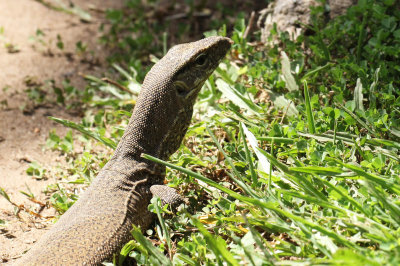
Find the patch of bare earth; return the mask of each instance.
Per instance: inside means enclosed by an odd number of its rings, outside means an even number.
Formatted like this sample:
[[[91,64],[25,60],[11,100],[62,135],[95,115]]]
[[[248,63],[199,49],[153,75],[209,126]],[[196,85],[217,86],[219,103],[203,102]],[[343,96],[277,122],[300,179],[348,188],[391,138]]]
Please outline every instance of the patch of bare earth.
[[[48,119],[49,115],[77,121],[79,118],[62,106],[54,104],[46,104],[34,107],[29,107],[24,79],[30,77],[41,82],[52,79],[58,84],[67,78],[78,88],[83,89],[85,83],[79,73],[101,75],[104,69],[105,52],[97,41],[100,33],[98,29],[104,17],[103,9],[121,7],[124,1],[100,0],[90,1],[90,7],[88,1],[78,0],[69,1],[87,11],[92,15],[92,21],[84,24],[77,15],[72,15],[49,8],[38,1],[30,0],[0,0],[0,64],[1,68],[0,75],[0,185],[15,203],[23,205],[27,209],[33,210],[43,216],[54,215],[53,211],[29,200],[19,191],[32,192],[38,202],[46,203],[49,199],[43,192],[47,185],[56,182],[56,177],[49,176],[46,180],[38,180],[26,174],[29,163],[35,161],[47,168],[56,167],[62,160],[59,153],[43,149],[49,131],[54,128],[62,136],[67,130]],[[21,256],[34,243],[42,236],[51,225],[51,221],[29,215],[23,211],[16,215],[16,207],[12,205],[4,198],[0,196],[0,221],[5,221],[4,225],[0,224],[0,263],[11,263]],[[75,52],[77,41],[87,44],[89,50],[93,54],[80,55]],[[31,36],[35,36],[38,29],[44,33],[43,39],[45,44],[38,41],[29,41]],[[64,46],[63,50],[56,48],[57,34],[61,37]],[[20,109],[25,106],[25,113]]]

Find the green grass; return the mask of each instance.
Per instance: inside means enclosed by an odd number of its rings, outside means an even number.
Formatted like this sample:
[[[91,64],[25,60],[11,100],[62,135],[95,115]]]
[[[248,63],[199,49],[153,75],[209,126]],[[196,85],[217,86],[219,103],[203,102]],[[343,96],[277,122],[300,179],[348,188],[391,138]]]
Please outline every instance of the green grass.
[[[350,9],[346,15],[326,24],[320,9],[314,10],[313,34],[291,41],[285,33],[272,35],[280,42],[252,45],[244,38],[245,20],[238,18],[234,24],[206,34],[226,34],[226,28],[234,28],[227,34],[234,42],[231,52],[203,88],[195,108],[195,116],[201,120],[194,120],[180,149],[166,162],[144,155],[148,159],[167,165],[167,182],[189,200],[172,215],[168,208],[159,206],[159,201],[152,201],[150,209],[157,213],[158,223],[143,234],[135,227],[132,232],[134,239],[121,250],[120,258],[133,257],[139,264],[208,265],[284,265],[299,262],[310,264],[398,265],[400,261],[400,167],[399,163],[400,133],[400,69],[398,65],[400,50],[400,12],[393,6],[395,1],[377,1],[363,0]],[[69,155],[71,168],[63,176],[75,176],[75,183],[88,184],[108,159],[111,151],[122,135],[133,105],[139,84],[149,63],[141,60],[141,53],[154,51],[152,46],[147,50],[141,50],[132,54],[127,62],[117,57],[112,59],[127,67],[116,67],[114,71],[121,74],[120,88],[90,77],[84,100],[88,110],[81,124],[52,118],[56,121],[81,132],[80,145],[85,145],[85,152],[80,156],[73,154],[73,137],[60,138],[53,132],[47,145]],[[108,14],[113,24],[112,30],[104,40],[109,44],[119,44],[123,49],[147,46],[149,32],[145,31],[128,47],[126,39],[118,39],[119,23],[123,20],[122,11],[113,11]],[[76,198],[74,194],[61,189],[54,199],[62,213]],[[154,30],[161,52],[166,44],[161,25],[156,25]],[[109,148],[105,153],[94,152],[91,137]],[[139,18],[123,27],[144,27],[145,18]],[[256,32],[251,38],[259,40]]]

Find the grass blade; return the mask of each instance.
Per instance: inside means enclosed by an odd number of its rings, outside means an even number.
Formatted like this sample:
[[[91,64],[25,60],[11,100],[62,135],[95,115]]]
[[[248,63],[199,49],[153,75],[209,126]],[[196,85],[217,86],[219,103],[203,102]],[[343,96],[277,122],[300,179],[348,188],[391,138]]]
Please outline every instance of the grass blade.
[[[161,265],[163,265],[172,266],[172,265],[171,261],[166,258],[163,253],[160,252],[157,248],[153,246],[151,242],[145,238],[141,232],[140,228],[139,228],[134,225],[133,224],[133,229],[131,232],[136,241],[145,249],[149,252],[148,253],[155,257]]]
[[[260,116],[261,108],[254,103],[250,100],[245,97],[238,91],[232,86],[228,84],[228,83],[221,79],[216,80],[216,84],[218,88],[224,95],[226,97],[233,103],[238,106],[246,110],[255,115]]]
[[[212,251],[213,251],[217,258],[221,256],[224,260],[226,262],[230,265],[239,266],[239,263],[227,249],[226,246],[226,242],[220,237],[211,235],[199,220],[193,217],[192,216],[191,220],[196,227],[197,227],[200,232],[205,238],[207,243]]]
[[[370,216],[370,213],[364,208],[363,208],[361,204],[360,204],[352,197],[348,194],[338,188],[327,181],[317,176],[315,177],[321,182],[325,184],[325,185],[333,190],[348,201],[349,202],[357,209],[363,213],[368,216]]]
[[[159,220],[161,227],[163,231],[163,238],[164,236],[168,247],[168,251],[170,259],[172,258],[172,249],[170,235],[164,220],[161,215],[161,209],[160,211],[161,201],[159,197],[156,197],[151,200],[151,201],[156,211],[157,216]]]
[[[311,134],[315,134],[316,132],[315,128],[315,124],[311,106],[310,97],[307,83],[304,79],[303,83],[304,87],[304,93],[306,109],[307,119],[309,127],[309,130]]]
[[[287,116],[291,117],[296,116],[300,113],[299,112],[296,108],[293,102],[293,101],[286,99],[284,95],[282,94],[276,93],[270,90],[266,89],[266,91],[268,94],[270,99],[274,104],[275,108],[285,110]]]
[[[230,157],[226,154],[222,147],[215,136],[209,128],[207,125],[206,128],[208,132],[212,138],[217,147],[219,151],[223,154],[226,161],[232,169],[233,172],[236,178],[234,179],[238,178],[240,180],[235,180],[236,183],[249,195],[255,195],[253,191],[247,186],[242,178],[241,174],[238,172]]]
[[[8,202],[11,202],[11,200],[7,193],[5,191],[1,186],[0,189],[0,195],[4,197]]]
[[[323,66],[318,67],[308,72],[302,77],[301,81],[303,81],[310,77],[311,76],[319,72],[320,71],[324,70],[329,67],[333,65],[333,63],[329,62]]]
[[[383,187],[397,194],[400,194],[400,185],[396,184],[392,181],[388,182],[388,180],[373,174],[365,172],[363,169],[354,165],[347,164],[343,163],[336,159],[331,159],[337,162],[343,166],[349,169],[354,172],[360,176],[365,178],[365,179],[370,181]]]
[[[288,168],[292,171],[303,173],[315,174],[319,175],[323,175],[332,176],[339,175],[343,174],[343,170],[341,168],[333,167],[328,167],[310,166],[307,166],[303,167],[294,167]]]
[[[294,77],[291,72],[291,68],[289,59],[285,52],[283,50],[281,53],[281,63],[282,67],[281,71],[282,71],[283,78],[286,84],[286,87],[290,92],[299,90],[299,86],[298,86]]]
[[[354,99],[355,105],[356,110],[364,111],[363,102],[363,96],[362,92],[363,88],[360,78],[358,78],[357,81],[356,86],[354,92]]]
[[[355,114],[350,110],[346,108],[346,107],[339,103],[336,103],[337,106],[352,117],[355,120],[363,127],[366,129],[367,129],[370,134],[377,135],[373,128],[370,127],[364,122]]]
[[[251,172],[252,183],[252,187],[257,187],[258,183],[257,175],[254,169],[253,163],[252,161],[252,157],[250,153],[249,149],[247,145],[246,139],[243,128],[246,126],[242,123],[241,122],[239,127],[242,138],[243,144],[245,149],[246,159],[249,166],[250,174]]]
[[[257,137],[257,140],[263,141],[267,141],[270,142],[274,141],[275,144],[281,144],[279,143],[287,144],[291,144],[295,143],[295,140],[293,139],[281,137]]]
[[[98,133],[88,130],[84,127],[71,121],[50,116],[49,118],[52,120],[65,126],[76,130],[87,136],[92,138],[96,140],[113,149],[117,148],[117,144],[112,140],[108,138],[100,136]]]
[[[118,266],[123,266],[126,258],[132,250],[136,247],[135,242],[136,241],[131,240],[131,241],[124,245],[124,246],[121,250],[120,254],[119,255],[118,262]],[[115,265],[115,262],[114,263]]]
[[[397,224],[398,226],[400,223],[400,207],[395,204],[391,202],[389,198],[390,198],[388,194],[379,187],[377,187],[370,183],[368,183],[367,186],[370,193],[376,197],[383,206],[385,210],[389,211],[391,217]]]
[[[292,171],[285,165],[277,160],[276,158],[265,151],[261,149],[258,150],[267,157],[271,163],[277,167],[285,173],[287,178],[290,178],[292,182],[293,182],[303,189],[303,190],[316,196],[324,200],[326,200],[326,198],[321,192],[314,188],[314,187],[311,182],[306,179],[308,178],[305,178]]]
[[[257,141],[255,137],[247,128],[242,122],[240,125],[248,140],[250,145],[254,151],[259,161],[259,169],[264,172],[266,173],[268,172],[270,168],[270,164],[266,157],[261,153],[258,150],[258,146]],[[258,182],[257,180],[255,184],[259,183]]]

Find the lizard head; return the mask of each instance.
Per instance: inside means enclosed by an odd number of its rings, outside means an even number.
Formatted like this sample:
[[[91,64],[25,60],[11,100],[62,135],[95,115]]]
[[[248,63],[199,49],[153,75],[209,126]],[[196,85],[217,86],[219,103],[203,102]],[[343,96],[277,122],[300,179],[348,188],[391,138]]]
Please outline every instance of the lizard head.
[[[192,116],[194,103],[198,93],[208,78],[217,67],[230,48],[231,44],[231,40],[225,37],[213,36],[194,42],[177,45],[171,48],[165,56],[155,64],[146,76],[131,119],[130,124],[127,129],[124,137],[130,144],[135,146],[134,150],[143,153],[143,152],[163,159],[167,158],[178,149],[190,123]]]
[[[212,73],[218,66],[220,62],[225,56],[231,45],[231,40],[227,38],[218,36],[213,36],[195,42],[180,44],[173,47],[167,53],[150,71],[147,75],[144,82],[143,87],[146,87],[147,83],[152,83],[156,80],[169,83],[165,86],[160,86],[159,89],[162,90],[163,95],[171,94],[171,97],[175,96],[175,103],[181,106],[192,106],[196,98],[199,91],[202,87],[204,83]],[[160,79],[160,73],[164,73],[164,77]]]
[[[169,107],[170,113],[174,113],[174,119],[169,130],[165,135],[159,147],[158,156],[162,158],[167,158],[178,149],[189,126],[192,116],[194,104],[198,94],[205,82],[218,66],[220,62],[225,56],[231,45],[230,39],[222,37],[211,37],[195,42],[178,45],[173,47],[163,59],[176,62],[170,69],[171,73],[170,81],[172,86],[169,88],[173,105]]]
[[[174,60],[175,64],[174,68],[171,68],[171,74],[172,88],[176,94],[176,101],[181,103],[182,105],[193,106],[193,105],[198,93],[208,78],[218,66],[221,60],[226,54],[231,44],[228,38],[214,36],[195,42],[178,45],[173,47],[163,59],[166,60]],[[178,58],[181,60],[175,60],[171,58]]]

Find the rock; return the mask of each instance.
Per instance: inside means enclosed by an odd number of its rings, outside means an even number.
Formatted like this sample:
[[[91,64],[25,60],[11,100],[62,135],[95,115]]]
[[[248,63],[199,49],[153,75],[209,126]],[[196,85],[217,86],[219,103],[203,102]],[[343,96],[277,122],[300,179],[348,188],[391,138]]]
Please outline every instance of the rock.
[[[356,4],[357,2],[357,0],[329,0],[328,3],[330,10],[329,15],[331,19],[336,17],[337,16],[344,14],[349,7]]]
[[[278,32],[282,32],[287,31],[292,39],[296,39],[300,35],[303,28],[302,24],[306,25],[310,23],[311,15],[311,11],[310,7],[319,5],[320,3],[316,0],[278,0],[271,3],[267,8],[260,11],[260,16],[257,24],[261,30],[261,39],[264,43],[270,34],[270,32],[273,27],[274,23],[276,23]],[[346,9],[357,2],[357,0],[328,0],[329,19],[345,13]]]

